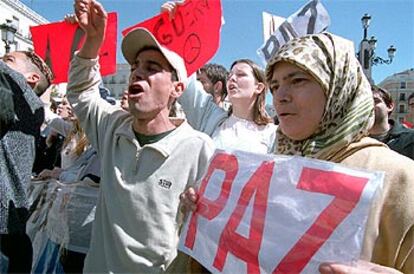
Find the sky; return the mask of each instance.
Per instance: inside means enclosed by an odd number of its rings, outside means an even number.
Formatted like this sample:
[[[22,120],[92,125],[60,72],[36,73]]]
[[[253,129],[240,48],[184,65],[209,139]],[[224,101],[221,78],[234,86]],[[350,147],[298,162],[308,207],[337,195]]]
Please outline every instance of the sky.
[[[376,55],[385,59],[388,58],[387,49],[391,44],[397,49],[395,58],[389,66],[385,64],[374,66],[372,74],[375,83],[379,83],[388,76],[414,67],[414,0],[320,0],[329,13],[331,20],[329,31],[353,41],[357,51],[363,36],[361,17],[367,12],[371,17],[371,23],[368,32],[368,37],[375,36],[377,40]],[[295,12],[308,2],[307,0],[222,0],[222,9],[225,23],[222,27],[220,46],[211,62],[219,63],[228,68],[234,60],[242,58],[249,58],[264,66],[262,59],[256,52],[263,44],[262,12],[265,11],[278,16],[287,17]],[[125,63],[119,48],[122,30],[137,23],[154,16],[159,13],[160,6],[166,1],[156,0],[102,0],[101,2],[107,11],[117,11],[119,20],[118,49],[117,59],[119,63]],[[73,12],[73,0],[20,0],[25,4],[47,19],[52,22],[62,20],[65,14]]]

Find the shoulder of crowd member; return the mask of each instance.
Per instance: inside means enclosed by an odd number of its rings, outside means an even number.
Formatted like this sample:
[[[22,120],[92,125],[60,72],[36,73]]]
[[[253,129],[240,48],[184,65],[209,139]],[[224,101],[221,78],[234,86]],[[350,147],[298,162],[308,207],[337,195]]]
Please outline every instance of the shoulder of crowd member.
[[[348,166],[362,168],[371,171],[383,171],[385,175],[382,189],[382,193],[384,203],[381,207],[376,209],[377,213],[373,212],[371,214],[380,214],[379,236],[375,236],[377,242],[375,245],[383,247],[373,249],[372,259],[374,263],[379,263],[382,265],[395,268],[405,273],[412,273],[413,269],[410,263],[413,259],[414,253],[412,252],[413,244],[412,240],[414,236],[414,212],[413,208],[414,198],[412,194],[414,191],[414,161],[386,147],[372,146],[359,150],[343,162]]]
[[[0,70],[2,77],[2,88],[5,88],[8,92],[3,94],[1,99],[2,111],[9,118],[13,115],[13,121],[8,121],[14,123],[17,119],[21,123],[28,119],[33,127],[33,131],[40,127],[43,122],[44,117],[43,104],[40,99],[27,83],[23,75],[8,67],[4,62],[0,61]]]
[[[13,94],[7,75],[0,71],[0,138],[4,136],[15,122],[15,112],[13,98]]]

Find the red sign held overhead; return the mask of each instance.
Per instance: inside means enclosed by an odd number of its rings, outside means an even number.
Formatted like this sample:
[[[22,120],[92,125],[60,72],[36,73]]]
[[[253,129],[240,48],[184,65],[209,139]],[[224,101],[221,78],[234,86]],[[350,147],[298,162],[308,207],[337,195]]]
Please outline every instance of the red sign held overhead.
[[[220,36],[222,12],[221,7],[221,0],[187,0],[183,5],[178,7],[174,19],[170,21],[168,17],[168,13],[163,13],[126,29],[121,33],[125,36],[130,31],[138,27],[143,27],[149,30],[157,39],[161,44],[182,56],[185,62],[188,75],[190,75],[210,60],[214,55],[218,49]]]
[[[47,62],[54,74],[54,84],[68,82],[68,75],[69,65],[75,51],[79,49],[83,43],[85,39],[83,30],[76,24],[72,24],[65,22],[56,22],[54,23],[30,27],[35,52]],[[116,72],[116,52],[117,30],[117,13],[113,12],[108,14],[108,21],[105,35],[105,39],[99,53],[99,59],[101,76],[108,75]]]

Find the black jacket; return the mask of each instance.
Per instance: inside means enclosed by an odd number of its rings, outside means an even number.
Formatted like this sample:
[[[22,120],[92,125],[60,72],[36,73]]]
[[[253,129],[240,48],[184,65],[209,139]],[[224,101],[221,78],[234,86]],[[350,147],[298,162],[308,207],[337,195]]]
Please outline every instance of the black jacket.
[[[393,120],[389,120],[389,123],[392,127],[385,141],[386,144],[393,150],[414,160],[414,129],[409,129],[405,127],[399,123]]]

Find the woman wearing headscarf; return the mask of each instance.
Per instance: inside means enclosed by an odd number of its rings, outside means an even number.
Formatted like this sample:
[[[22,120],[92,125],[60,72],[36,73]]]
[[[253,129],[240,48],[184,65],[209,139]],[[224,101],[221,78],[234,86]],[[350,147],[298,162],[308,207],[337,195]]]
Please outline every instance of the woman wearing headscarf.
[[[366,228],[361,259],[409,273],[414,273],[414,184],[414,161],[391,150],[383,144],[367,136],[374,119],[374,109],[371,88],[355,56],[352,42],[329,33],[322,33],[295,39],[282,46],[266,68],[266,78],[273,95],[273,101],[280,122],[277,134],[276,154],[296,155],[339,163],[355,168],[385,172],[382,197],[375,201]]]
[[[323,33],[293,39],[279,49],[266,68],[266,78],[273,95],[273,101],[279,120],[277,135],[275,154],[295,155],[340,163],[346,166],[371,171],[384,171],[385,175],[382,190],[372,206],[366,227],[360,261],[353,265],[334,264],[322,264],[320,268],[321,273],[400,273],[414,273],[414,173],[414,161],[391,150],[386,145],[366,136],[374,118],[374,107],[371,88],[354,54],[353,44],[347,40],[329,33]],[[186,208],[194,210],[198,196],[193,189],[189,189],[180,196]]]

